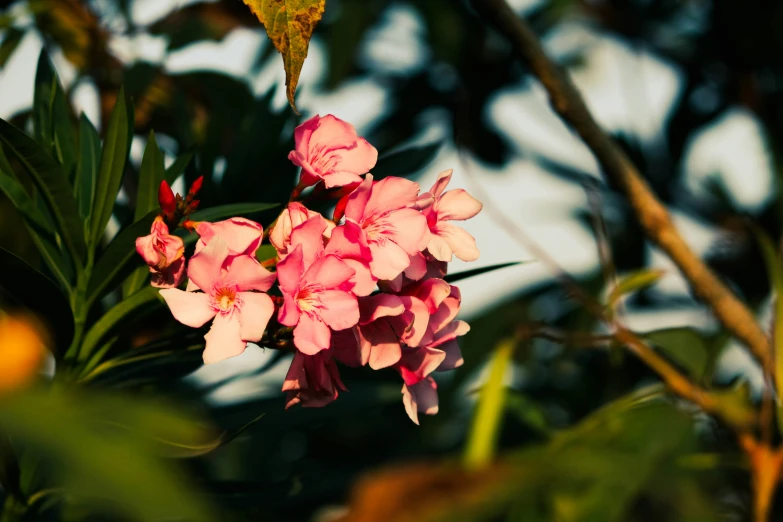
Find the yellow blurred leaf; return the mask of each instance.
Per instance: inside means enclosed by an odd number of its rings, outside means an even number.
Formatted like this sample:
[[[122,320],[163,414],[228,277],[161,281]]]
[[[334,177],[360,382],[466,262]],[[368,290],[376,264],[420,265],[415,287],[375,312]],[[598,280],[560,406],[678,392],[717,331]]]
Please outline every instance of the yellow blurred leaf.
[[[294,101],[294,96],[300,73],[305,59],[307,55],[310,39],[316,26],[321,19],[325,6],[325,0],[244,0],[265,27],[268,35],[276,49],[280,52],[283,58],[286,77],[287,97],[292,108],[298,113]]]

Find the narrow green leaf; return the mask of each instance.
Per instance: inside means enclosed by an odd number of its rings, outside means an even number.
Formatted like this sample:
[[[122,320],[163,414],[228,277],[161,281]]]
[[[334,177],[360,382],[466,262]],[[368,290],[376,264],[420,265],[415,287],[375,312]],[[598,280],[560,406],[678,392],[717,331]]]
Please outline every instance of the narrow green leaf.
[[[91,215],[91,232],[89,238],[91,245],[97,245],[100,241],[106,226],[111,216],[116,198],[120,187],[130,147],[129,124],[129,105],[122,87],[121,88],[110,119],[103,145],[93,207]]]
[[[34,204],[22,185],[13,177],[0,168],[0,191],[2,191],[36,233],[45,234],[53,239],[54,231],[51,224],[48,220],[38,209]]]
[[[156,288],[148,287],[121,301],[113,307],[94,324],[87,333],[79,350],[78,360],[86,360],[100,344],[124,318],[139,311],[159,299],[159,290]]]
[[[7,30],[0,45],[0,68],[3,68],[18,46],[25,34],[25,32],[18,28],[12,27]]]
[[[490,373],[480,392],[464,454],[464,464],[470,468],[479,468],[488,464],[494,456],[505,407],[506,394],[505,375],[515,347],[514,339],[504,339],[496,346],[491,362]]]
[[[94,198],[101,151],[101,144],[99,134],[86,115],[82,114],[79,124],[80,146],[80,152],[78,160],[74,190],[80,214],[85,222],[85,231],[89,230],[89,220]]]
[[[482,267],[452,274],[447,274],[444,278],[444,280],[450,283],[454,283],[459,281],[465,279],[511,266],[514,266],[531,262],[529,261],[519,261],[517,262],[511,262]]]
[[[18,305],[30,310],[46,323],[54,341],[53,352],[57,358],[64,354],[71,342],[74,334],[74,318],[68,300],[55,283],[18,257],[4,249],[0,248],[0,266],[4,267],[0,273],[0,289]]]
[[[35,82],[33,109],[35,136],[46,152],[58,161],[66,175],[71,176],[74,170],[77,155],[71,119],[71,111],[60,82],[47,53],[44,48],[39,56]]]
[[[773,344],[775,367],[775,380],[778,397],[783,397],[783,354],[783,266],[781,258],[772,240],[763,230],[757,227],[753,227],[754,232],[767,268],[768,276],[775,298],[774,311]],[[783,408],[779,407],[777,418],[779,431],[783,434]]]
[[[86,251],[81,221],[71,187],[65,175],[58,165],[29,137],[8,122],[0,119],[0,140],[6,151],[20,162],[38,190],[52,215],[63,242],[77,265],[81,265]]]
[[[613,306],[621,297],[638,291],[653,285],[665,274],[665,270],[655,269],[643,269],[629,274],[622,278],[609,294],[607,302],[608,306]]]
[[[214,221],[231,217],[248,215],[281,206],[277,203],[237,203],[217,206],[197,211],[190,216],[190,219],[194,221]]]
[[[397,176],[404,177],[417,173],[429,165],[434,159],[442,144],[440,141],[426,145],[409,147],[396,151],[382,155],[378,160],[376,165],[372,170],[373,177],[376,181],[384,178],[388,176]]]
[[[89,281],[87,292],[87,301],[90,306],[109,291],[115,288],[136,268],[144,264],[142,258],[136,253],[135,242],[137,238],[149,234],[150,228],[158,212],[152,211],[138,221],[121,231],[106,248],[96,263]]]
[[[170,185],[174,183],[179,176],[183,173],[193,157],[193,152],[188,152],[178,156],[172,164],[165,170],[165,179]]]
[[[134,221],[141,219],[150,212],[159,209],[158,196],[159,187],[165,176],[164,157],[157,144],[154,133],[151,130],[142,161],[139,178]],[[123,296],[128,296],[142,288],[149,275],[149,270],[145,267],[138,267],[125,282],[123,286]]]

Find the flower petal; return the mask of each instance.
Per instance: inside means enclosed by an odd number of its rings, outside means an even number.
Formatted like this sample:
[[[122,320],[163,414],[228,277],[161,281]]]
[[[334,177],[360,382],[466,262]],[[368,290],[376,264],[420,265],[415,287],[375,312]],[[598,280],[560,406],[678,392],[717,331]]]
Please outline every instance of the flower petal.
[[[408,207],[416,202],[420,188],[418,183],[402,178],[396,177],[387,177],[373,185],[370,198],[367,202],[364,214],[365,217],[380,215],[390,211]]]
[[[305,267],[309,267],[324,250],[323,239],[323,234],[327,227],[326,222],[321,215],[311,218],[295,228],[293,230],[290,237],[291,243],[289,250],[301,245],[303,256],[303,262]]]
[[[237,284],[241,291],[255,290],[263,292],[269,290],[275,281],[276,274],[267,270],[253,257],[242,255],[233,258],[230,262],[226,279],[231,281]]]
[[[164,299],[175,319],[181,323],[194,328],[199,328],[215,316],[216,312],[210,305],[210,298],[208,294],[187,292],[177,289],[169,289],[161,290],[160,294]]]
[[[370,263],[370,269],[373,275],[379,279],[384,280],[390,280],[395,278],[407,268],[410,262],[410,257],[402,248],[392,241],[384,241],[382,242],[370,242],[370,248],[372,255],[372,259]]]
[[[355,271],[339,258],[332,255],[326,255],[317,260],[305,273],[302,277],[302,284],[315,283],[320,284],[325,289],[333,289],[341,286],[355,275]]]
[[[425,217],[417,210],[407,208],[397,210],[375,220],[372,229],[379,231],[382,235],[396,243],[405,250],[408,255],[412,256],[420,252],[426,247],[429,241],[429,228]]]
[[[359,299],[360,319],[361,324],[368,324],[382,317],[395,316],[402,314],[405,310],[404,305],[400,297],[391,294],[382,293]]]
[[[464,261],[474,261],[478,259],[480,254],[474,238],[468,232],[461,228],[446,222],[439,222],[433,234],[442,238],[447,244],[456,257]]]
[[[356,297],[350,293],[338,290],[327,290],[319,294],[324,307],[320,309],[320,316],[327,325],[334,330],[343,330],[355,326],[359,321],[359,308]]]
[[[293,296],[289,294],[284,294],[284,304],[280,308],[278,314],[278,321],[285,326],[295,326],[299,321],[300,315],[300,311],[296,301]]]
[[[228,314],[218,314],[215,319],[209,332],[205,335],[206,343],[203,359],[205,364],[210,364],[221,361],[225,359],[239,355],[246,349],[247,343],[241,339],[241,327],[238,313],[230,313]]]
[[[438,220],[465,220],[473,217],[479,213],[483,207],[482,203],[473,197],[463,189],[449,190],[439,198],[435,204],[435,208]]]
[[[355,184],[359,185],[362,181],[362,177],[357,174],[350,172],[342,172],[335,172],[327,174],[323,176],[324,182],[327,189]],[[340,168],[345,168],[342,164]]]
[[[240,335],[243,340],[256,342],[261,339],[269,321],[274,313],[275,308],[271,298],[266,294],[262,293],[244,292],[240,292],[239,296],[242,302],[240,313],[240,318],[241,328]]]
[[[197,286],[206,292],[211,292],[214,285],[220,278],[223,264],[229,255],[229,250],[227,245],[220,236],[215,236],[203,250],[193,256],[188,265],[187,273],[189,278],[192,279]]]
[[[371,174],[368,174],[360,185],[348,196],[344,214],[347,220],[351,220],[357,223],[361,222],[365,214],[365,210],[372,191],[372,184],[373,178]]]
[[[302,247],[298,246],[283,260],[277,264],[277,275],[279,286],[284,294],[295,294],[297,291],[304,273],[304,268]]]
[[[309,355],[314,355],[321,351],[329,348],[331,337],[330,331],[327,325],[318,318],[306,313],[301,313],[299,321],[294,331],[294,345],[303,353]]]

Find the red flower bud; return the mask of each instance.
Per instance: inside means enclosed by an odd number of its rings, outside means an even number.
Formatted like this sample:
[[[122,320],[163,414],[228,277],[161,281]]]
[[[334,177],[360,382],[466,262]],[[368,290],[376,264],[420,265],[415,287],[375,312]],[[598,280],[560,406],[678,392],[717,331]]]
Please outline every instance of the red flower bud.
[[[172,216],[176,209],[176,201],[173,192],[167,182],[163,180],[159,188],[158,199],[161,209],[166,216]]]
[[[194,195],[198,193],[202,186],[203,182],[203,176],[200,176],[195,180],[191,186],[189,193],[189,195]]]

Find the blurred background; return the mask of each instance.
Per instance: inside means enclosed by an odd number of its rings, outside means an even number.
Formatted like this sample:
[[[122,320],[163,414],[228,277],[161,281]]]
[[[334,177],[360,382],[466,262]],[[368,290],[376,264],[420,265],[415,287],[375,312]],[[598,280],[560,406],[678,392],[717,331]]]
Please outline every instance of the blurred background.
[[[207,178],[202,207],[226,202],[286,200],[297,172],[286,158],[296,124],[313,115],[331,113],[350,122],[388,159],[383,174],[408,174],[427,190],[442,169],[454,168],[453,186],[466,188],[484,203],[485,211],[464,226],[476,238],[482,257],[470,265],[455,260],[451,272],[508,262],[524,263],[460,281],[463,317],[473,327],[461,344],[466,364],[441,380],[441,412],[416,426],[406,419],[395,372],[344,371],[348,392],[323,410],[285,410],[280,388],[289,360],[272,350],[253,347],[240,356],[208,368],[181,362],[122,385],[202,410],[217,426],[236,426],[265,415],[232,442],[187,464],[190,473],[230,520],[326,520],[341,513],[351,487],[363,473],[393,464],[451,458],[463,450],[477,390],[486,379],[488,358],[498,341],[522,324],[539,322],[566,332],[601,330],[557,278],[559,269],[571,273],[591,295],[605,295],[607,281],[644,268],[665,270],[655,285],[624,300],[617,311],[628,326],[654,339],[659,349],[707,383],[758,391],[763,382],[757,368],[694,297],[672,263],[645,239],[623,197],[604,181],[593,155],[550,109],[545,92],[501,38],[462,0],[328,0],[299,81],[296,116],[286,104],[282,63],[259,22],[240,0],[23,0],[0,2],[0,117],[28,128],[38,54],[46,47],[77,116],[83,112],[101,131],[122,83],[135,104],[135,127],[129,169],[138,171],[149,130],[154,129],[168,166],[184,151],[196,154],[174,191],[201,175]],[[780,141],[783,131],[783,3],[761,0],[508,0],[518,14],[529,19],[551,56],[567,67],[599,123],[627,150],[659,197],[665,202],[685,239],[763,317],[770,285],[748,223],[752,221],[778,238],[783,217],[778,181]],[[743,520],[748,514],[747,472],[721,452],[734,448],[730,437],[706,418],[689,430],[675,410],[652,408],[639,418],[599,408],[627,394],[647,389],[657,381],[641,363],[615,349],[598,350],[536,338],[517,350],[504,378],[509,388],[499,446],[519,452],[528,474],[513,480],[531,498],[545,490],[556,500],[560,520]],[[26,258],[36,254],[11,204],[0,197],[0,245]],[[114,230],[133,219],[133,176],[126,176],[112,223]],[[518,506],[496,519],[537,520],[519,491]],[[617,422],[593,437],[582,420],[592,413]],[[590,443],[547,445],[556,430],[572,430]],[[530,241],[547,252],[557,266],[534,254]],[[151,332],[128,331],[129,346]],[[422,486],[416,501],[427,502],[429,488]]]

